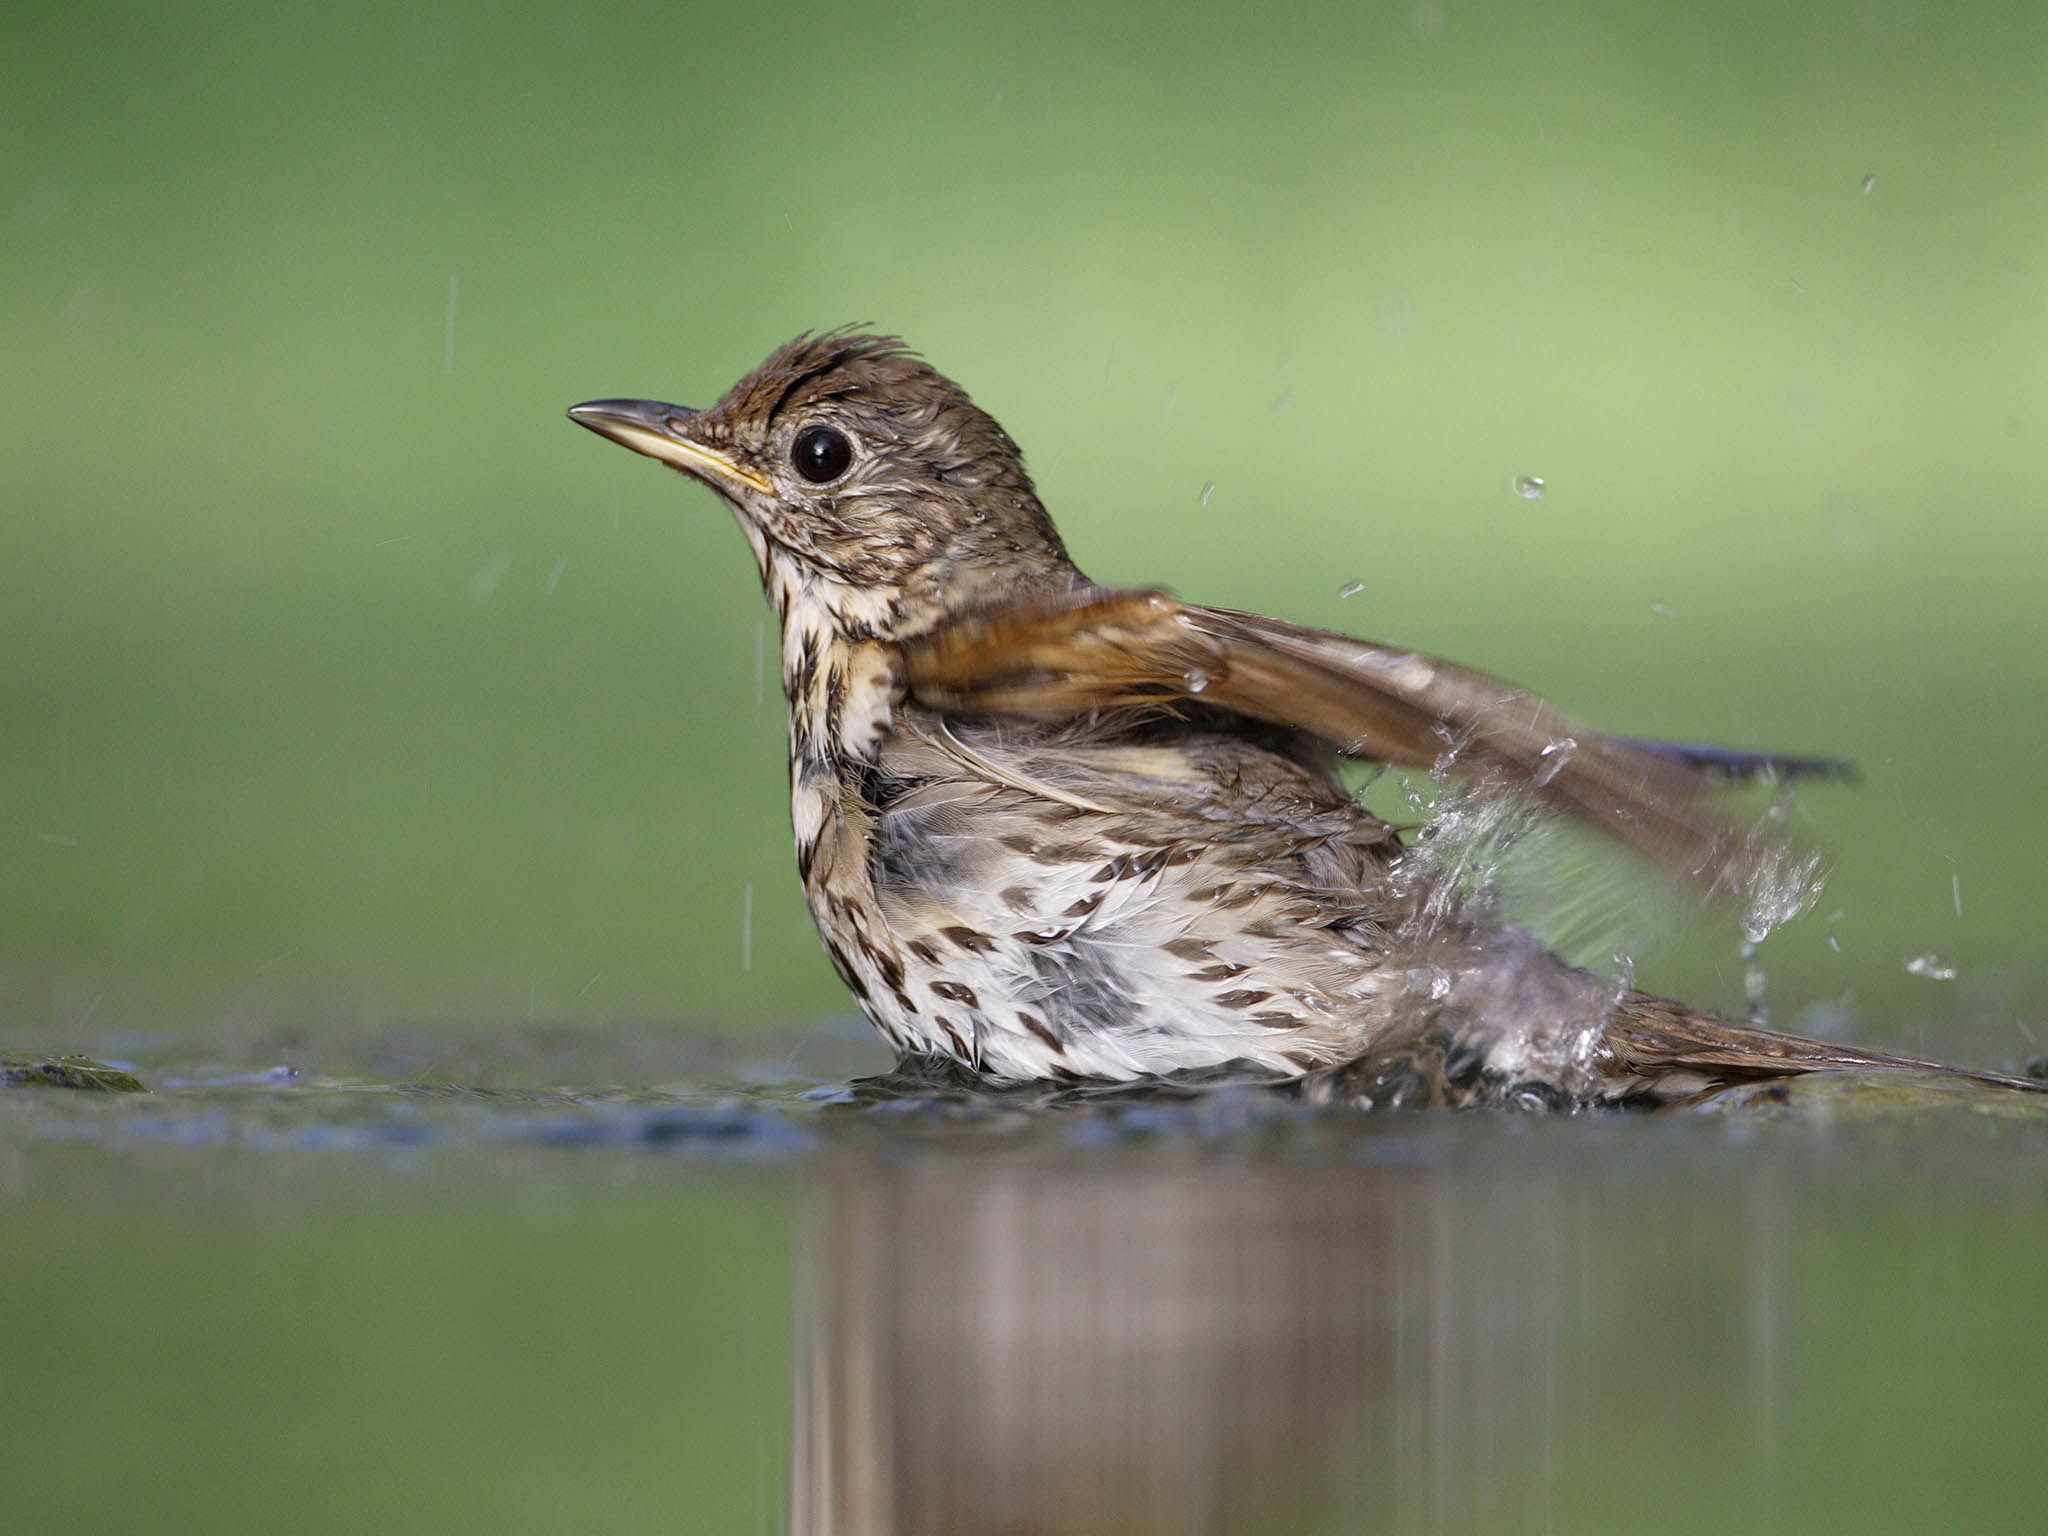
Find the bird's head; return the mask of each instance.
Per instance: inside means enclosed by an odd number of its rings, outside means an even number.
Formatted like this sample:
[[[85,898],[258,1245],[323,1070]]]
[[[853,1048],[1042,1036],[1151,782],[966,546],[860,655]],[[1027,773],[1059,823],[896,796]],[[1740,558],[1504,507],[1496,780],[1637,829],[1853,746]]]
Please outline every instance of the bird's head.
[[[638,452],[660,460],[711,486],[737,515],[772,591],[779,581],[802,585],[826,603],[847,630],[886,639],[918,633],[949,615],[1017,592],[1062,587],[1078,580],[1009,436],[957,386],[890,337],[840,330],[791,340],[704,410],[633,399],[594,400],[569,408],[570,419]]]

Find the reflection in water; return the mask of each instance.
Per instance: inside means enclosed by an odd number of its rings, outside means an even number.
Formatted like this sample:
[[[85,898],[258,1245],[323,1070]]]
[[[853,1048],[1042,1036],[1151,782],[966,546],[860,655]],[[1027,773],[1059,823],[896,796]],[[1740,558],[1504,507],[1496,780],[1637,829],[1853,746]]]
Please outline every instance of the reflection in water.
[[[1736,1223],[1704,1245],[1645,1209],[1658,1240],[1635,1242],[1561,1176],[1450,1172],[1390,1136],[1384,1166],[1259,1166],[1162,1155],[1107,1162],[1025,1160],[1014,1155],[879,1157],[827,1179],[811,1219],[794,1414],[792,1532],[1278,1532],[1343,1527],[1426,1531],[1550,1529],[1561,1454],[1583,1454],[1596,1427],[1567,1411],[1575,1392],[1597,1377],[1603,1414],[1634,1397],[1660,1401],[1675,1383],[1691,1401],[1724,1401],[1751,1430],[1776,1418],[1776,1289],[1766,1222]],[[1739,1440],[1722,1450],[1753,1469],[1769,1467]]]
[[[1275,1182],[1238,1168],[1198,1174],[1182,1166],[1093,1172],[933,1160],[873,1167],[840,1185],[819,1213],[811,1311],[802,1353],[794,1529],[806,1532],[1060,1530],[1119,1531],[1243,1528],[1281,1490],[1327,1499],[1346,1475],[1329,1453],[1333,1430],[1350,1440],[1372,1411],[1370,1386],[1392,1370],[1400,1341],[1362,1301],[1391,1281],[1399,1194],[1387,1180],[1331,1173]]]

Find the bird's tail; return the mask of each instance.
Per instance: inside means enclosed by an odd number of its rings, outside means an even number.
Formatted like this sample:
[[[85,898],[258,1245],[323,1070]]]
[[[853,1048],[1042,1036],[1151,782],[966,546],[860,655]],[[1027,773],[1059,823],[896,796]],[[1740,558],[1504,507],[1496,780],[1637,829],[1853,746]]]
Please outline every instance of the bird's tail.
[[[1964,1068],[1833,1042],[1821,1041],[1737,1023],[1659,997],[1632,992],[1615,1007],[1604,1027],[1598,1064],[1617,1101],[1671,1102],[1726,1088],[1824,1072],[1907,1072],[1970,1080],[1980,1084],[2035,1093],[2048,1092],[2048,1081]]]
[[[1564,965],[1525,938],[1495,934],[1487,954],[1464,953],[1461,967],[1419,964],[1409,974],[1429,981],[1395,1003],[1392,1019],[1357,1056],[1303,1079],[1311,1101],[1364,1107],[1483,1106],[1559,1111],[1618,1106],[1652,1107],[1696,1101],[1726,1091],[1835,1075],[1836,1085],[1874,1087],[1942,1082],[2048,1096],[2048,1080],[1976,1070],[1750,1026],[1639,991],[1602,992],[1602,979]]]

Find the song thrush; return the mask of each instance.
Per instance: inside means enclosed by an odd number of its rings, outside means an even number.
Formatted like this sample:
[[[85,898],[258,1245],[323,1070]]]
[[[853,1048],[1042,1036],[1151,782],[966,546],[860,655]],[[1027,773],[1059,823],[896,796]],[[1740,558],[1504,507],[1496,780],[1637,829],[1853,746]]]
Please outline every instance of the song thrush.
[[[905,1055],[948,1058],[993,1081],[1134,1079],[1205,1069],[1345,1082],[1359,1098],[1416,1088],[1442,1099],[1574,1104],[1679,1098],[1725,1083],[1829,1068],[1924,1067],[1919,1063],[1738,1025],[1573,969],[1518,931],[1468,917],[1396,831],[1361,808],[1338,775],[1339,754],[1460,775],[1476,792],[1571,814],[1771,919],[1806,900],[1810,861],[1715,816],[1702,797],[1726,773],[1838,769],[1838,764],[1617,739],[1572,725],[1523,692],[1441,661],[1280,621],[1092,584],[1070,561],[1009,436],[959,388],[891,338],[847,330],[797,337],[703,411],[643,400],[595,400],[571,408],[572,420],[708,484],[737,516],[780,624],[796,863],[830,960],[885,1040]]]

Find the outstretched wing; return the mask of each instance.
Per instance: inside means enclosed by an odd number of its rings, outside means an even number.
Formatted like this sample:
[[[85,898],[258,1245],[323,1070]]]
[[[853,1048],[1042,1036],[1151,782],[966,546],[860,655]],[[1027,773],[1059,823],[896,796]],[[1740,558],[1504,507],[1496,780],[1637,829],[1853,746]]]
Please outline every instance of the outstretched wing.
[[[1726,748],[1704,743],[1671,742],[1638,738],[1608,737],[1612,742],[1683,762],[1726,782],[1750,779],[1790,780],[1796,778],[1824,778],[1853,784],[1860,775],[1854,762],[1837,757],[1764,752]]]
[[[1713,889],[1754,896],[1759,878],[1783,866],[1776,854],[1699,803],[1730,771],[1752,773],[1789,765],[1836,772],[1842,764],[1616,739],[1576,726],[1533,697],[1486,675],[1415,653],[1250,614],[1183,604],[1160,592],[1085,587],[962,617],[904,646],[907,681],[917,698],[935,707],[1060,719],[1113,708],[1201,703],[1315,734],[1349,755],[1430,771],[1449,770],[1482,785],[1525,793],[1540,804],[1565,810]]]

